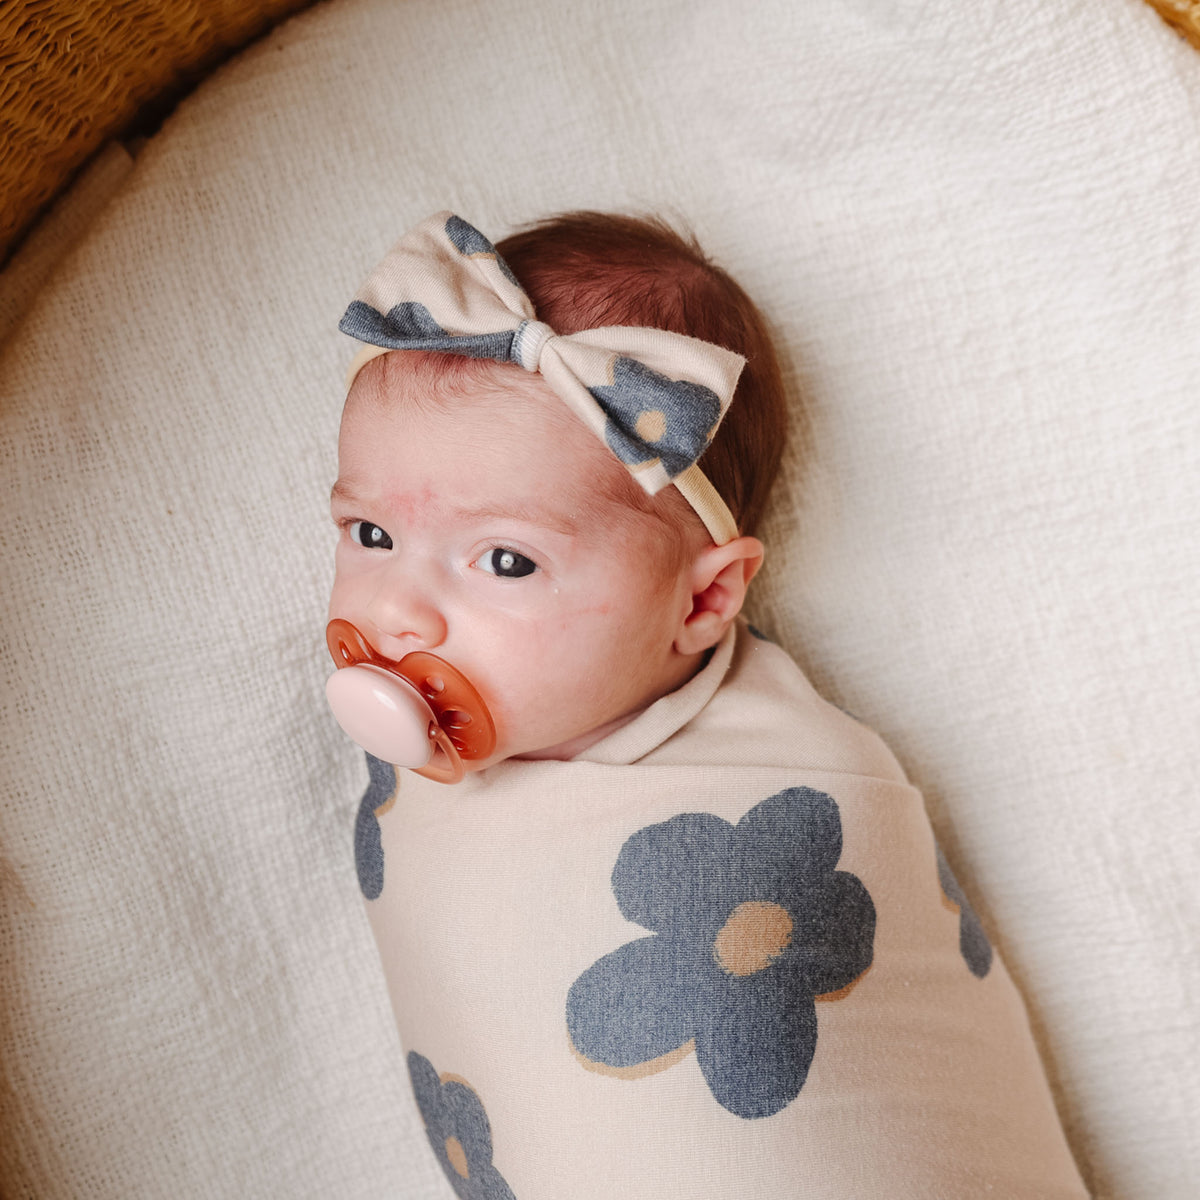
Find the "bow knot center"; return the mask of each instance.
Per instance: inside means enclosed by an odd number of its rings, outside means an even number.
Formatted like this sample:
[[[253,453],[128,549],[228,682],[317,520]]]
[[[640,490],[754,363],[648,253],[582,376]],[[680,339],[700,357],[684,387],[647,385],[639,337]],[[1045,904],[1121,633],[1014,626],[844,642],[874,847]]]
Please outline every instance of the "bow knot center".
[[[510,355],[511,359],[531,373],[538,370],[542,352],[547,342],[556,335],[551,326],[543,322],[534,320],[526,320],[518,328],[515,334]]]

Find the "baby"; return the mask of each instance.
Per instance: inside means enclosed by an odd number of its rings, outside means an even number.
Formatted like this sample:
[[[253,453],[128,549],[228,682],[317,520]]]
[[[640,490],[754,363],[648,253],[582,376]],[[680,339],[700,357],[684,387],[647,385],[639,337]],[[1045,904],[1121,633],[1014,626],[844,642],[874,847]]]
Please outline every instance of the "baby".
[[[351,370],[332,505],[339,536],[328,640],[338,664],[329,697],[341,723],[368,751],[370,782],[356,825],[356,859],[428,1140],[456,1195],[465,1200],[702,1200],[895,1197],[1079,1197],[1086,1195],[1065,1144],[1019,997],[935,844],[920,797],[879,737],[818,697],[794,663],[738,616],[764,550],[753,535],[782,454],[787,416],[779,369],[762,319],[739,285],[663,224],[584,212],[549,221],[494,245],[462,219],[443,212],[402,238],[357,295],[341,327],[366,346]]]

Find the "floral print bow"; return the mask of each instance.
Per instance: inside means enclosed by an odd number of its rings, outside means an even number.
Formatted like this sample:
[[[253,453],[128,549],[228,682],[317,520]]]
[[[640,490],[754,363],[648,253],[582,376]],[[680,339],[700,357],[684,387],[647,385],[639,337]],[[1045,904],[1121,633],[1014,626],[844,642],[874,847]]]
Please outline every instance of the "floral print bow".
[[[724,502],[697,465],[727,409],[745,360],[736,353],[685,335],[645,327],[609,326],[562,336],[536,318],[532,303],[490,241],[460,217],[444,211],[416,226],[395,244],[354,297],[340,323],[340,330],[366,345],[351,367],[350,382],[367,360],[390,350],[424,350],[511,362],[541,374],[555,394],[598,435],[650,495],[673,483],[697,512],[718,545],[737,537],[736,523]]]

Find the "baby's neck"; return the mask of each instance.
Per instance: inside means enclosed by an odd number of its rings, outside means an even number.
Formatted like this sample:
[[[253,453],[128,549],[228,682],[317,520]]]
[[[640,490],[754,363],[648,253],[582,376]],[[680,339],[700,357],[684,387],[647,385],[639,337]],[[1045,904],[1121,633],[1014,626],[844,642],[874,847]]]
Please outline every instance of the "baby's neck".
[[[558,745],[513,756],[517,760],[557,760],[566,761],[571,759],[636,718],[645,710],[639,709]]]

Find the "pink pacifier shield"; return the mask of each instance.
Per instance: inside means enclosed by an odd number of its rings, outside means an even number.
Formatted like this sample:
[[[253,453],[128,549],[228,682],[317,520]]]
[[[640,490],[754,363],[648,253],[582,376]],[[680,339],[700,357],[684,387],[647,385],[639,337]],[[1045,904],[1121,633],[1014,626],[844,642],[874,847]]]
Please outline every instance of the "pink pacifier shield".
[[[414,769],[425,767],[432,757],[434,746],[429,734],[430,725],[435,721],[433,711],[412,686],[395,675],[369,664],[360,664],[336,671],[326,684],[327,698],[335,719],[350,738],[376,758],[398,766]]]
[[[486,759],[496,747],[495,723],[480,693],[458,669],[429,651],[413,651],[395,663],[378,654],[354,624],[336,617],[327,626],[325,639],[338,670],[327,684],[327,695],[336,719],[349,736],[372,755],[440,782],[455,783],[465,774],[464,762]]]

